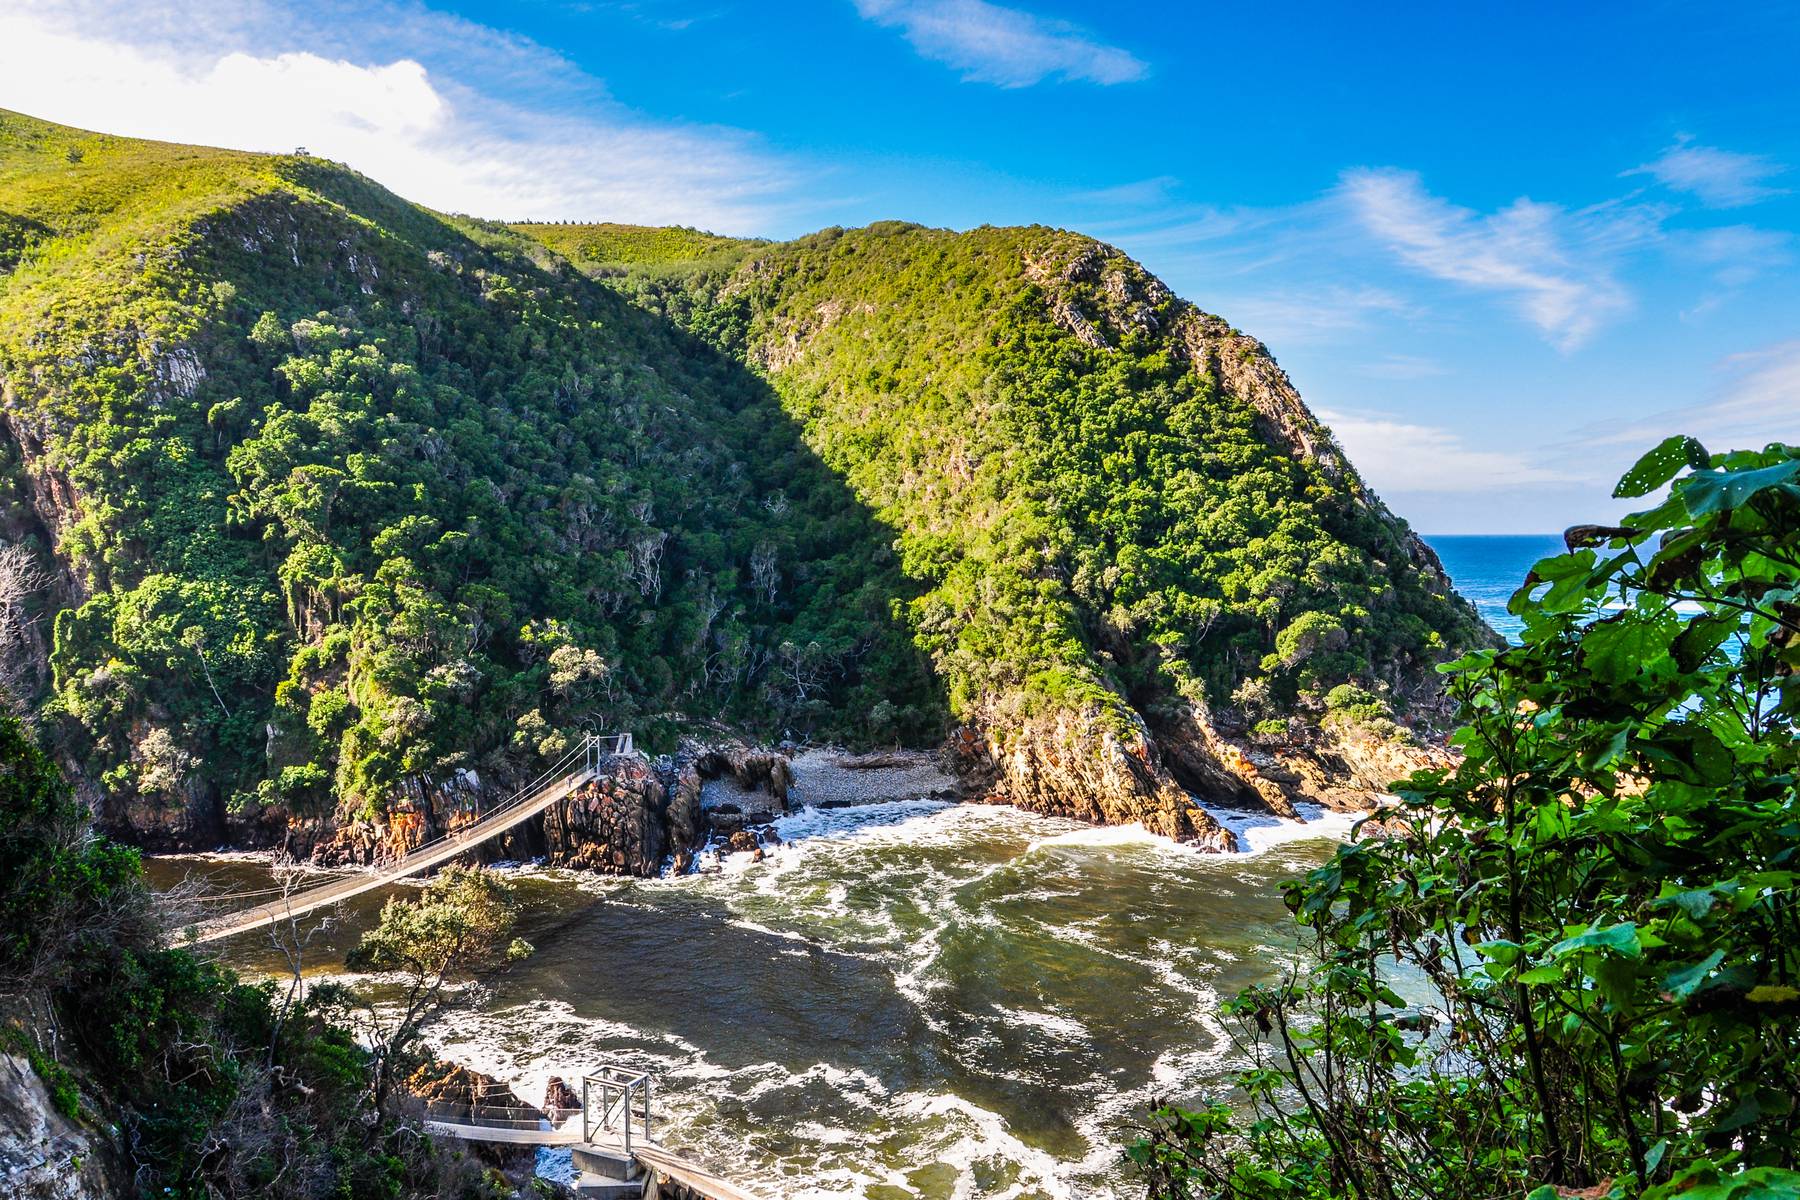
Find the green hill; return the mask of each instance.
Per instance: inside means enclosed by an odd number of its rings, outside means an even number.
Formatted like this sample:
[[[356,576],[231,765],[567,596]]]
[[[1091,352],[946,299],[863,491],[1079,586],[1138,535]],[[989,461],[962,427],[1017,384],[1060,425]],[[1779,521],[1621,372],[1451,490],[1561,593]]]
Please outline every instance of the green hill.
[[[955,715],[981,733],[999,788],[1016,803],[1107,819],[1144,819],[1172,833],[1191,834],[1182,800],[1170,797],[1159,763],[1195,791],[1268,795],[1290,770],[1252,771],[1218,733],[1261,733],[1277,759],[1292,751],[1354,777],[1359,767],[1343,732],[1386,716],[1428,716],[1436,693],[1430,667],[1448,650],[1486,636],[1469,607],[1452,593],[1436,557],[1372,495],[1261,344],[1180,299],[1126,256],[1087,237],[1042,227],[951,232],[889,222],[860,230],[830,230],[780,246],[733,245],[695,262],[665,251],[654,236],[595,238],[579,226],[518,227],[651,309],[666,315],[767,377],[810,445],[897,536],[907,574],[924,591],[909,607],[909,626],[945,681]],[[619,255],[642,246],[643,264],[620,272]]]
[[[1017,803],[1197,836],[1211,829],[1175,783],[1277,800],[1284,775],[1252,770],[1229,738],[1263,738],[1283,754],[1337,753],[1344,739],[1317,731],[1421,711],[1433,661],[1481,632],[1423,547],[1372,498],[1258,344],[1176,299],[1132,262],[1087,238],[1039,228],[949,233],[889,224],[773,244],[624,226],[500,226],[427,212],[334,163],[107,138],[0,112],[0,383],[8,432],[0,537],[37,548],[57,578],[45,593],[0,601],[21,632],[1,638],[5,676],[109,824],[187,844],[275,838],[528,778],[584,728],[628,727],[662,748],[699,720],[751,734],[930,745],[956,725],[967,766]]]
[[[11,261],[0,283],[0,362],[11,453],[5,534],[52,550],[63,574],[44,689],[26,698],[111,822],[207,843],[299,817],[382,813],[392,801],[475,778],[496,784],[531,774],[583,728],[626,727],[668,745],[679,714],[720,718],[760,732],[926,742],[942,733],[942,704],[927,670],[889,614],[906,587],[884,536],[798,439],[760,379],[503,229],[443,218],[402,202],[349,170],[313,159],[232,154],[87,135],[9,114],[0,118],[0,208]]]

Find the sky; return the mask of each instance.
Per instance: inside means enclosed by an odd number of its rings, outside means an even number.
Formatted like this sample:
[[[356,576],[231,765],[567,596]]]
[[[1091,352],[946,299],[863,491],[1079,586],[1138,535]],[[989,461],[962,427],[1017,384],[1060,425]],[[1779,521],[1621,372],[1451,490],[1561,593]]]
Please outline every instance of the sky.
[[[784,238],[822,227],[900,218],[946,227],[1040,223],[1085,231],[1127,251],[1186,298],[1263,340],[1386,502],[1426,534],[1542,532],[1623,515],[1610,487],[1640,453],[1671,432],[1693,434],[1714,450],[1800,437],[1800,5],[1632,3],[1234,4],[1050,0],[446,0],[428,5],[401,0],[191,0],[166,7],[135,0],[0,0],[0,107],[107,132],[263,150],[309,147],[436,209],[507,219],[621,220]]]

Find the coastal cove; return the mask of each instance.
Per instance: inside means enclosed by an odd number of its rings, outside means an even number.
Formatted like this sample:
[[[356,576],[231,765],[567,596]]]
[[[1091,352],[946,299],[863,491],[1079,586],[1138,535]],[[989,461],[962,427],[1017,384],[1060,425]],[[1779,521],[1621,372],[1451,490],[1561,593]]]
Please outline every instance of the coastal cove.
[[[1279,882],[1326,861],[1355,818],[1311,809],[1302,823],[1219,810],[1244,849],[1215,856],[1128,828],[1098,828],[1000,807],[918,800],[800,810],[777,821],[762,861],[731,853],[714,872],[635,880],[525,864],[503,864],[526,906],[521,931],[538,952],[487,981],[479,1003],[452,1009],[426,1035],[442,1057],[504,1081],[535,1103],[551,1076],[572,1077],[598,1058],[620,1058],[655,1074],[665,1137],[728,1177],[800,1197],[1063,1197],[1130,1194],[1135,1188],[1117,1153],[1154,1099],[1194,1100],[1223,1086],[1236,1060],[1218,1005],[1247,985],[1273,978],[1292,951],[1292,927],[1280,902]],[[1505,600],[1532,562],[1555,549],[1555,538],[1432,538],[1432,544],[1490,624],[1506,629]],[[220,891],[262,886],[269,876],[261,854],[177,855],[150,860],[159,883],[195,874]],[[344,904],[336,925],[309,947],[308,974],[330,975],[397,886]],[[225,943],[227,960],[247,974],[280,973],[283,963],[259,933]],[[553,1179],[568,1174],[567,1151],[541,1150],[539,1172]]]
[[[0,1200],[1800,1200],[1800,272],[1799,7],[1424,8],[1395,19],[1051,0],[843,0],[808,6],[673,3],[139,4],[74,0],[0,9]]]

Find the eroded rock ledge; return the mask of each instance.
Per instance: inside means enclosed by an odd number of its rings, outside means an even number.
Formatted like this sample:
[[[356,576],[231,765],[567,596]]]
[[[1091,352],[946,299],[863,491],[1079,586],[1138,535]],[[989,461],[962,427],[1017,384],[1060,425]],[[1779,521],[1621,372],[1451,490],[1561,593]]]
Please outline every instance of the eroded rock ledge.
[[[606,776],[575,791],[536,819],[486,843],[476,852],[487,861],[542,860],[552,865],[636,877],[686,872],[719,853],[762,851],[779,840],[774,823],[796,809],[917,799],[985,801],[1101,825],[1136,824],[1155,834],[1218,853],[1236,849],[1236,838],[1207,809],[1239,809],[1298,819],[1300,803],[1351,811],[1373,809],[1391,782],[1421,767],[1448,765],[1450,756],[1427,740],[1337,721],[1291,721],[1285,735],[1271,738],[1179,706],[1140,717],[1057,710],[960,729],[941,754],[910,751],[856,755],[830,749],[757,746],[735,739],[690,742],[653,764],[635,757],[614,759]],[[383,820],[303,816],[272,808],[261,810],[255,823],[159,823],[131,833],[156,848],[277,847],[322,866],[373,865],[475,821],[491,802],[468,778],[397,802]]]
[[[1418,769],[1450,765],[1452,758],[1443,747],[1401,731],[1386,731],[1329,719],[1316,725],[1295,720],[1281,738],[1253,739],[1241,728],[1222,729],[1198,711],[1184,707],[1157,714],[1154,730],[1140,718],[1119,729],[1119,720],[1065,711],[1026,719],[999,732],[965,727],[954,741],[963,773],[976,782],[979,797],[1033,811],[1101,824],[1139,824],[1148,831],[1212,851],[1236,850],[1236,838],[1203,806],[1266,812],[1284,819],[1299,819],[1298,804],[1316,804],[1346,812],[1375,809],[1393,782]]]

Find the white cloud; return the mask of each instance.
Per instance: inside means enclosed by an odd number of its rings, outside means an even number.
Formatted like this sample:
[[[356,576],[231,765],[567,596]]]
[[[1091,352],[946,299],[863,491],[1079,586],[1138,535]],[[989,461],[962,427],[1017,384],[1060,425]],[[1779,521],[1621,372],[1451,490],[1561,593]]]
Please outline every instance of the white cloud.
[[[1712,269],[1714,281],[1723,287],[1739,287],[1766,271],[1787,266],[1793,260],[1789,250],[1793,237],[1789,232],[1734,225],[1684,232],[1672,240],[1672,249],[1680,257]]]
[[[1800,337],[1725,357],[1716,367],[1720,379],[1711,397],[1698,403],[1667,409],[1642,417],[1585,428],[1580,434],[1586,446],[1646,447],[1679,432],[1696,437],[1714,451],[1741,448],[1759,448],[1772,441],[1800,444]]]
[[[1533,484],[1567,482],[1569,477],[1536,464],[1525,456],[1503,451],[1470,449],[1458,434],[1440,427],[1411,423],[1386,414],[1320,410],[1317,415],[1330,427],[1353,463],[1378,492],[1476,493]]]
[[[1657,159],[1622,173],[1626,176],[1648,174],[1668,188],[1695,194],[1704,204],[1721,208],[1741,207],[1785,193],[1786,189],[1769,186],[1765,181],[1785,173],[1785,166],[1764,156],[1739,153],[1699,144],[1684,134]]]
[[[1383,317],[1416,320],[1425,315],[1414,305],[1390,290],[1364,284],[1323,283],[1304,287],[1268,289],[1230,297],[1214,297],[1201,307],[1212,308],[1235,325],[1275,348],[1330,342],[1366,331],[1374,321]]]
[[[964,80],[1012,88],[1029,86],[1050,78],[1110,85],[1138,81],[1148,76],[1148,66],[1126,50],[1095,41],[1077,26],[981,0],[854,0],[861,16],[882,26],[898,28],[919,54],[962,71]]]
[[[1603,324],[1631,307],[1631,296],[1612,276],[1609,261],[1619,251],[1657,238],[1662,213],[1653,209],[1604,206],[1575,212],[1523,198],[1492,214],[1482,214],[1453,204],[1426,191],[1416,173],[1394,169],[1360,169],[1345,173],[1339,192],[1357,222],[1405,264],[1432,277],[1509,296],[1517,310],[1557,347],[1568,351],[1586,342]]]
[[[116,0],[37,7],[0,14],[0,105],[56,121],[111,133],[266,151],[288,151],[299,145],[359,169],[406,197],[437,208],[500,218],[573,218],[691,224],[733,232],[757,232],[792,202],[800,169],[763,151],[750,136],[735,130],[651,122],[607,99],[602,88],[559,57],[520,39],[409,7],[324,8],[318,28],[309,29],[256,6],[195,5],[184,24],[172,24]],[[580,110],[547,108],[522,93],[547,82]],[[449,74],[430,64],[441,56],[467,75]]]

